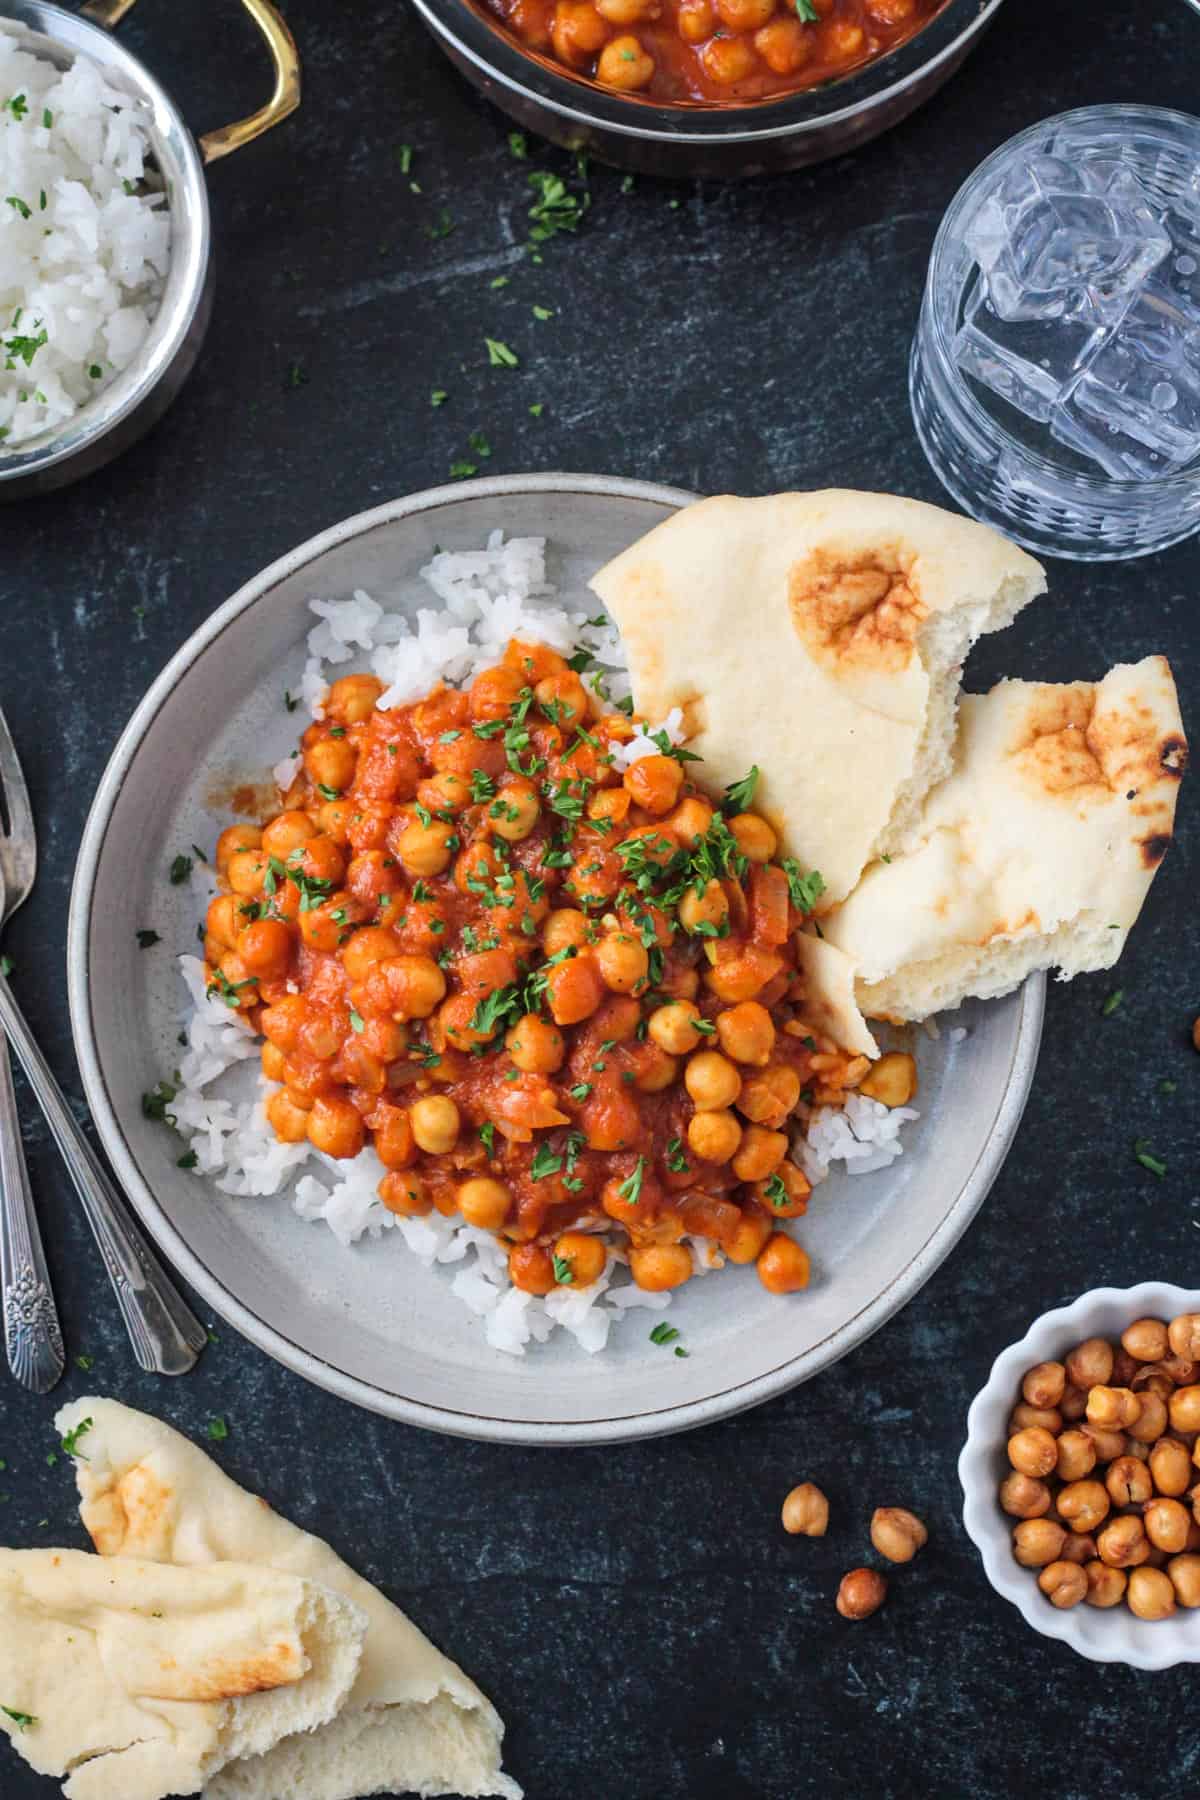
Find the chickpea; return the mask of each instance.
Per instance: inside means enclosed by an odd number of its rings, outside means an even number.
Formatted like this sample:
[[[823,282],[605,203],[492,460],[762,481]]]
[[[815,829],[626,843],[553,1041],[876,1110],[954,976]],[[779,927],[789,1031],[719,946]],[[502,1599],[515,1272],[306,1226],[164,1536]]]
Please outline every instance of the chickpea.
[[[1074,1423],[1086,1417],[1086,1393],[1081,1388],[1067,1382],[1058,1409],[1065,1422]]]
[[[477,676],[469,691],[469,702],[472,719],[480,723],[503,718],[519,700],[526,684],[524,675],[519,669],[499,664]]]
[[[308,1108],[302,1108],[286,1089],[282,1089],[270,1096],[266,1106],[267,1118],[278,1138],[284,1143],[301,1143],[308,1137]]]
[[[458,1107],[452,1099],[444,1095],[428,1095],[417,1098],[410,1111],[411,1128],[418,1147],[429,1154],[445,1154],[453,1148],[459,1135],[460,1119]]]
[[[784,1499],[781,1515],[783,1527],[789,1534],[823,1538],[827,1531],[829,1516],[829,1503],[823,1491],[812,1482],[804,1482],[793,1488]]]
[[[859,1084],[859,1092],[891,1108],[907,1106],[915,1096],[917,1088],[917,1073],[915,1060],[911,1054],[898,1052],[887,1052],[873,1064],[868,1075]]]
[[[245,848],[233,852],[226,866],[225,876],[234,894],[246,898],[255,897],[262,891],[263,883],[269,873],[269,865],[261,849]]]
[[[1153,1567],[1138,1567],[1129,1574],[1126,1598],[1129,1608],[1137,1617],[1150,1621],[1156,1621],[1169,1617],[1176,1609],[1175,1590],[1169,1576],[1161,1570]]]
[[[530,1013],[523,1016],[506,1034],[505,1046],[511,1059],[518,1069],[532,1073],[553,1073],[561,1067],[565,1056],[565,1043],[562,1033],[556,1026],[537,1015]]]
[[[738,1101],[741,1090],[741,1078],[734,1064],[718,1052],[703,1050],[692,1055],[686,1065],[684,1079],[686,1088],[697,1110],[712,1111],[726,1108]]]
[[[599,1009],[605,991],[599,969],[591,956],[578,956],[548,969],[546,995],[552,1018],[557,1025],[573,1025],[589,1017]]]
[[[592,0],[603,19],[614,25],[631,25],[645,19],[658,18],[660,11],[659,0]]]
[[[728,1163],[737,1151],[742,1137],[742,1128],[734,1114],[726,1109],[697,1112],[689,1122],[687,1128],[687,1140],[690,1148],[700,1160],[719,1164]]]
[[[1149,1390],[1141,1393],[1141,1414],[1128,1428],[1128,1434],[1135,1443],[1149,1445],[1160,1439],[1167,1428],[1168,1416],[1167,1403],[1158,1391]]]
[[[262,1044],[261,1061],[263,1074],[268,1080],[282,1083],[286,1078],[285,1074],[286,1058],[278,1046],[267,1040]]]
[[[767,1180],[782,1164],[787,1153],[789,1141],[786,1133],[770,1131],[758,1125],[749,1125],[744,1129],[739,1146],[733,1158],[733,1170],[738,1179],[745,1182],[758,1182]]]
[[[421,1177],[411,1171],[391,1170],[379,1183],[377,1191],[381,1200],[388,1210],[400,1216],[411,1217],[424,1217],[433,1211],[433,1202]]]
[[[1064,1365],[1054,1361],[1037,1364],[1027,1372],[1022,1383],[1022,1392],[1025,1400],[1032,1406],[1039,1408],[1053,1408],[1058,1406],[1066,1385],[1066,1375]]]
[[[344,738],[324,737],[304,750],[305,769],[314,785],[342,792],[352,784],[358,760],[354,747]]]
[[[1042,1517],[1027,1518],[1013,1529],[1013,1551],[1015,1559],[1024,1567],[1044,1567],[1059,1559],[1068,1535],[1067,1531],[1061,1524]]]
[[[805,1289],[809,1284],[811,1269],[809,1256],[794,1239],[781,1232],[773,1232],[756,1258],[756,1268],[760,1281],[768,1291],[780,1295]]]
[[[1108,1463],[1126,1454],[1128,1442],[1124,1434],[1085,1423],[1080,1429],[1095,1445],[1098,1462]]]
[[[702,43],[713,35],[717,22],[715,8],[711,0],[680,0],[677,16],[677,31],[683,40],[694,45]]]
[[[401,954],[401,943],[394,932],[384,927],[364,927],[353,934],[341,952],[341,960],[349,980],[355,984],[365,981],[372,968],[378,963],[396,958]]]
[[[1141,1366],[1119,1345],[1114,1351],[1113,1360],[1113,1370],[1110,1385],[1116,1387],[1128,1387]]]
[[[1178,1604],[1189,1609],[1200,1607],[1200,1554],[1175,1555],[1167,1565],[1167,1573],[1174,1589]]]
[[[1059,1560],[1043,1568],[1038,1577],[1038,1586],[1054,1606],[1061,1609],[1068,1609],[1080,1603],[1087,1596],[1088,1582],[1084,1569],[1074,1563],[1063,1560]]]
[[[469,780],[455,770],[439,770],[419,783],[417,790],[417,800],[430,812],[446,811],[457,813],[465,809],[472,802]]]
[[[327,717],[332,718],[336,724],[349,725],[363,722],[369,718],[384,690],[382,682],[371,674],[359,673],[344,676],[332,683],[325,701],[324,709]]]
[[[737,843],[739,851],[752,863],[766,864],[775,856],[778,846],[778,836],[769,824],[757,814],[744,813],[733,816],[728,822],[729,828]]]
[[[797,72],[808,60],[811,53],[811,39],[798,19],[780,16],[770,19],[755,35],[754,42],[756,50],[773,73],[784,77]]]
[[[758,1208],[743,1209],[740,1220],[732,1235],[724,1241],[722,1247],[729,1261],[739,1266],[744,1266],[756,1261],[772,1230],[771,1220]]]
[[[1028,1520],[1040,1518],[1049,1511],[1051,1504],[1051,1493],[1045,1482],[1015,1471],[1005,1478],[1000,1487],[999,1498],[1002,1510],[1010,1516]]]
[[[1066,1485],[1057,1495],[1056,1502],[1058,1513],[1073,1529],[1083,1533],[1092,1531],[1107,1515],[1110,1509],[1109,1495],[1102,1483],[1093,1479],[1086,1479]]]
[[[862,51],[865,39],[865,33],[862,27],[847,21],[835,21],[828,25],[825,32],[825,43],[830,56],[847,62],[858,56]]]
[[[689,1000],[675,1000],[656,1008],[648,1020],[648,1035],[660,1048],[672,1055],[687,1055],[699,1045],[702,1035],[696,1028],[695,1021],[701,1017],[698,1007]]]
[[[774,1064],[747,1076],[742,1084],[737,1103],[740,1111],[753,1122],[774,1130],[780,1128],[798,1103],[801,1089],[799,1074],[788,1064]]]
[[[230,861],[237,852],[245,850],[257,850],[262,845],[264,834],[259,827],[248,824],[234,824],[224,829],[218,837],[215,850],[215,865],[219,874],[227,874]]]
[[[335,1096],[318,1095],[307,1117],[307,1137],[317,1151],[337,1159],[351,1159],[360,1153],[365,1143],[365,1128],[360,1114],[350,1102]]]
[[[374,1149],[381,1160],[388,1169],[403,1169],[412,1162],[416,1149],[409,1114],[404,1108],[393,1106],[381,1108],[382,1118],[377,1114],[373,1133]]]
[[[872,1545],[878,1553],[895,1563],[910,1562],[927,1541],[928,1533],[923,1523],[916,1515],[904,1508],[876,1508],[870,1523],[870,1534]]]
[[[264,919],[251,922],[240,935],[237,944],[237,952],[249,974],[260,977],[280,976],[287,969],[291,958],[292,935],[283,921]]]
[[[1121,1335],[1121,1345],[1135,1361],[1150,1363],[1157,1362],[1167,1355],[1169,1350],[1168,1328],[1162,1321],[1151,1318],[1143,1318],[1132,1323]]]
[[[623,784],[636,804],[654,816],[661,817],[670,812],[678,800],[683,778],[683,767],[677,759],[664,755],[649,755],[636,760],[625,772]],[[638,55],[645,56],[638,39],[631,37],[622,37],[613,40],[606,50],[631,49]],[[618,80],[610,84],[617,86],[642,86],[644,82],[622,82]],[[653,61],[646,57],[653,73]]]
[[[685,1284],[693,1275],[692,1257],[684,1245],[676,1243],[664,1243],[632,1248],[629,1257],[630,1272],[636,1284],[647,1291],[658,1292],[671,1290]]]
[[[580,64],[600,49],[608,37],[609,27],[587,0],[558,0],[555,10],[551,36],[555,53],[560,60],[572,66]]]
[[[763,1067],[769,1063],[775,1045],[776,1033],[769,1011],[757,1001],[745,1001],[718,1014],[716,1021],[717,1034],[722,1049],[733,1061]]]
[[[623,931],[613,931],[603,935],[595,951],[596,961],[605,984],[613,991],[621,993],[632,993],[645,983],[648,970],[648,952],[637,938]]]
[[[1040,1408],[1022,1401],[1015,1406],[1009,1420],[1009,1435],[1018,1430],[1034,1427],[1039,1427],[1048,1431],[1055,1437],[1063,1430],[1063,1416],[1058,1408]]]
[[[1178,1389],[1171,1397],[1168,1408],[1171,1427],[1178,1432],[1191,1434],[1200,1431],[1200,1385],[1190,1385]]]
[[[568,1232],[559,1237],[554,1247],[554,1252],[559,1261],[568,1264],[573,1286],[589,1287],[603,1274],[607,1259],[604,1242],[599,1237],[580,1232]]]
[[[1098,1553],[1095,1539],[1089,1534],[1079,1534],[1068,1532],[1058,1559],[1084,1566],[1089,1562],[1096,1559]]]
[[[663,821],[663,827],[682,844],[692,848],[704,836],[712,826],[714,815],[713,809],[708,802],[695,795],[690,795],[683,798],[669,815]]]
[[[1154,1490],[1150,1473],[1147,1467],[1135,1457],[1125,1454],[1111,1462],[1104,1477],[1106,1487],[1114,1505],[1122,1507],[1140,1505],[1149,1500]]]
[[[407,953],[384,960],[372,969],[365,984],[373,1010],[384,1011],[401,1022],[430,1017],[445,997],[446,989],[445,976],[434,960],[428,956]],[[378,996],[383,999],[382,1006],[373,1004]]]
[[[1087,1406],[1087,1417],[1090,1423],[1109,1429],[1124,1429],[1137,1420],[1141,1412],[1141,1400],[1128,1387],[1111,1387],[1100,1385],[1092,1388],[1088,1395]]]
[[[732,32],[745,32],[756,31],[767,24],[774,11],[774,0],[717,0],[717,9],[723,23]]]
[[[1188,1313],[1177,1316],[1168,1326],[1168,1339],[1170,1350],[1175,1357],[1200,1362],[1200,1313]]]
[[[689,934],[710,937],[721,929],[728,919],[729,903],[719,882],[713,879],[708,881],[702,893],[697,893],[694,887],[689,887],[680,900],[678,907],[679,922]]]
[[[1198,1364],[1194,1359],[1173,1355],[1162,1360],[1159,1368],[1176,1386],[1187,1386],[1194,1383],[1198,1370]]]
[[[1178,1440],[1162,1437],[1154,1445],[1150,1453],[1149,1466],[1154,1485],[1160,1494],[1176,1498],[1188,1491],[1191,1463],[1186,1446]]]
[[[554,1291],[557,1285],[555,1278],[551,1253],[542,1246],[528,1243],[515,1245],[509,1255],[509,1272],[513,1285],[525,1292],[543,1296]]]
[[[1120,1603],[1125,1594],[1128,1578],[1124,1572],[1099,1561],[1092,1561],[1085,1566],[1088,1588],[1085,1598],[1087,1604],[1104,1609],[1110,1608]]]
[[[396,836],[394,848],[407,873],[416,878],[429,878],[443,873],[450,864],[452,853],[450,841],[454,834],[452,825],[436,819],[426,826],[415,815]]]
[[[1094,1337],[1083,1342],[1070,1352],[1066,1359],[1066,1374],[1068,1381],[1086,1391],[1094,1386],[1106,1384],[1111,1381],[1113,1369],[1113,1353],[1111,1345],[1102,1338]]]
[[[1062,1480],[1069,1483],[1082,1479],[1091,1473],[1097,1463],[1094,1444],[1081,1431],[1066,1431],[1057,1439],[1057,1473]]]
[[[1098,1535],[1096,1542],[1100,1559],[1110,1566],[1120,1568],[1138,1566],[1146,1560],[1149,1550],[1142,1519],[1133,1515],[1122,1515],[1109,1523]]]
[[[507,1217],[512,1201],[512,1193],[506,1184],[491,1177],[472,1177],[458,1187],[456,1199],[462,1218],[470,1225],[486,1230],[498,1230]]]
[[[295,1050],[299,1042],[300,1029],[307,1015],[307,1005],[300,995],[289,995],[272,1006],[264,1009],[260,1017],[260,1025],[265,1037],[286,1055]]]
[[[269,822],[261,834],[261,846],[265,854],[286,862],[290,856],[318,835],[316,827],[307,813],[298,809],[283,811]]]
[[[529,837],[536,825],[541,811],[540,801],[531,783],[523,780],[504,785],[488,809],[488,822],[495,835],[509,842],[520,842]]]
[[[206,934],[223,950],[233,949],[237,944],[243,922],[238,910],[238,902],[232,894],[215,896],[207,908],[205,923]]]
[[[1042,1427],[1025,1427],[1014,1434],[1008,1439],[1007,1450],[1010,1462],[1017,1471],[1035,1478],[1042,1478],[1055,1470],[1057,1459],[1057,1447],[1054,1437]]]
[[[574,908],[559,908],[549,912],[542,929],[542,946],[547,957],[555,955],[567,948],[581,948],[587,944],[592,928],[584,913]]]
[[[1153,1546],[1170,1554],[1182,1552],[1187,1544],[1191,1519],[1188,1511],[1177,1499],[1159,1497],[1150,1501],[1143,1512],[1143,1522],[1146,1534]]]
[[[859,1620],[871,1616],[885,1602],[887,1591],[886,1577],[876,1571],[863,1567],[847,1572],[842,1579],[836,1597],[836,1608],[840,1615],[849,1620]]]

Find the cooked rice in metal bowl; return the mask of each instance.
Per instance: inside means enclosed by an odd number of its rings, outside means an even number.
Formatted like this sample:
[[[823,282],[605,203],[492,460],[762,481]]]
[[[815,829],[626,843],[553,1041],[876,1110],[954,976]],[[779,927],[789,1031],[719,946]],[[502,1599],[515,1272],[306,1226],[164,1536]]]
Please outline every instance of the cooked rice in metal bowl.
[[[263,1110],[271,1087],[258,1066],[259,1039],[221,999],[206,992],[205,963],[191,954],[179,959],[187,990],[186,1045],[168,1115],[188,1141],[196,1172],[233,1197],[266,1198],[289,1189],[294,1210],[305,1220],[325,1222],[343,1246],[396,1228],[423,1265],[453,1270],[449,1290],[482,1321],[489,1346],[519,1356],[530,1342],[544,1342],[559,1325],[589,1354],[604,1350],[613,1321],[636,1307],[660,1311],[670,1305],[670,1292],[648,1292],[630,1281],[624,1251],[610,1243],[605,1272],[587,1287],[564,1287],[541,1298],[511,1285],[504,1249],[492,1233],[437,1214],[412,1219],[389,1212],[377,1195],[385,1168],[370,1146],[350,1161],[329,1159],[308,1145],[279,1141]],[[380,707],[418,701],[440,680],[459,685],[498,662],[511,637],[544,643],[564,655],[584,647],[602,668],[593,677],[613,705],[631,692],[620,639],[611,624],[563,601],[545,577],[545,539],[504,539],[498,530],[479,552],[439,552],[420,573],[439,604],[418,610],[415,626],[360,591],[348,599],[311,601],[318,622],[310,632],[301,699],[311,717],[322,718],[330,665],[366,664],[385,684]],[[912,1107],[892,1108],[850,1089],[855,1059],[818,1039],[829,1060],[813,1108],[803,1108],[792,1154],[815,1187],[837,1163],[850,1175],[884,1168],[902,1153],[901,1128],[920,1116]],[[723,1266],[724,1256],[712,1241],[693,1237],[688,1243],[698,1275]],[[642,734],[619,748],[624,766],[659,748]],[[297,760],[289,757],[273,772],[282,794],[292,783]],[[683,742],[682,715],[673,714],[662,723],[673,743]],[[193,871],[198,901],[211,893],[202,865]]]

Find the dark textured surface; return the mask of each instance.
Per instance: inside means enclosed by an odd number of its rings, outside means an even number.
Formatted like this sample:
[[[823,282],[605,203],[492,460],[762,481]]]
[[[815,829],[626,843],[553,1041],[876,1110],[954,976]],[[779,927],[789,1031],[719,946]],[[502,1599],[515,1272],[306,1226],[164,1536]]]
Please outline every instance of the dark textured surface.
[[[1039,1313],[1093,1285],[1160,1277],[1200,1286],[1200,1063],[1187,1040],[1200,1000],[1197,794],[1185,792],[1180,833],[1119,972],[1125,1005],[1101,1019],[1110,976],[1052,991],[1039,1079],[1013,1155],[969,1235],[906,1312],[832,1372],[755,1414],[679,1439],[615,1450],[536,1453],[443,1440],[366,1416],[308,1387],[222,1328],[195,1375],[177,1384],[140,1378],[40,1120],[27,1109],[28,1145],[72,1352],[95,1360],[43,1402],[0,1383],[0,1534],[10,1544],[78,1543],[67,1465],[47,1466],[53,1405],[90,1387],[158,1412],[192,1433],[227,1415],[222,1465],[340,1545],[480,1680],[509,1722],[509,1764],[535,1800],[787,1800],[791,1795],[975,1795],[1181,1792],[1196,1775],[1195,1676],[1094,1668],[1032,1633],[990,1589],[959,1523],[955,1467],[967,1405],[996,1353]],[[1180,0],[1099,9],[1089,0],[1010,0],[991,36],[951,87],[895,134],[842,163],[741,187],[665,185],[591,172],[592,208],[577,238],[554,241],[539,268],[523,260],[528,167],[568,168],[557,151],[511,159],[505,121],[463,88],[412,17],[389,0],[289,0],[307,78],[301,116],[211,175],[220,275],[214,327],[201,366],[164,424],[114,469],[65,494],[0,514],[0,700],[20,741],[42,831],[43,869],[34,898],[7,933],[23,1002],[68,1090],[78,1098],[64,994],[63,942],[75,847],[99,770],[147,681],[213,606],[262,565],[315,530],[378,500],[441,480],[482,429],[497,472],[550,467],[630,473],[708,490],[844,484],[941,497],[910,431],[904,366],[928,251],[945,203],[986,151],[1033,120],[1071,105],[1117,98],[1194,106],[1200,21]],[[1051,596],[981,656],[972,676],[1089,677],[1155,649],[1170,654],[1195,728],[1198,698],[1200,549],[1194,544],[1122,569],[1051,568]],[[202,130],[258,103],[264,75],[233,4],[145,0],[125,30]],[[929,1520],[931,1543],[871,1623],[846,1625],[831,1608],[839,1574],[865,1558],[871,1508],[909,1503]],[[786,1539],[777,1522],[782,1494],[804,1476],[827,1486],[834,1522],[824,1542]],[[0,1755],[3,1800],[52,1791]],[[1132,1161],[1132,1137],[1146,1135],[1170,1167],[1160,1183]],[[484,332],[513,345],[519,371],[487,368]],[[414,196],[395,153],[412,144]],[[454,229],[429,237],[443,207]]]

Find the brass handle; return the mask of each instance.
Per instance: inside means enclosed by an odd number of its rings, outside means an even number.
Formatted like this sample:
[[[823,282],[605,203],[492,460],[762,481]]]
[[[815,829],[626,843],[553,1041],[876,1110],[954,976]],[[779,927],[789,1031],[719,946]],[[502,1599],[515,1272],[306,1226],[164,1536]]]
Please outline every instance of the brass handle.
[[[246,118],[204,134],[198,141],[204,163],[210,163],[244,146],[281,121],[299,106],[301,90],[299,58],[292,34],[271,0],[241,0],[265,40],[275,70],[275,84],[271,97],[264,106]],[[81,11],[96,23],[107,29],[115,29],[137,0],[87,0]]]

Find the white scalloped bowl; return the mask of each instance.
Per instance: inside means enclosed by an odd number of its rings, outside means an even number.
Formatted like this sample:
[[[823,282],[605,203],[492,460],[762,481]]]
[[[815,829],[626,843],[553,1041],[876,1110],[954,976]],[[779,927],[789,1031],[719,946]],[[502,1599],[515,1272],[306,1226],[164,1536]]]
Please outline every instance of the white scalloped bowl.
[[[1132,1321],[1144,1317],[1172,1318],[1181,1313],[1200,1310],[1200,1293],[1164,1283],[1148,1282],[1129,1289],[1099,1288],[1086,1293],[1070,1306],[1047,1312],[1033,1324],[1023,1339],[998,1355],[986,1383],[969,1408],[967,1438],[957,1466],[964,1493],[963,1519],[968,1534],[979,1549],[989,1581],[998,1593],[1013,1603],[1033,1630],[1066,1643],[1081,1655],[1097,1662],[1120,1662],[1147,1671],[1162,1670],[1184,1662],[1200,1662],[1200,1609],[1179,1609],[1168,1619],[1156,1622],[1140,1620],[1124,1606],[1103,1610],[1083,1604],[1059,1611],[1040,1593],[1035,1572],[1017,1565],[1012,1552],[1012,1520],[999,1508],[998,1489],[1009,1468],[1006,1454],[1007,1424],[1024,1372],[1042,1360],[1061,1360],[1074,1345],[1093,1335],[1116,1339]]]

